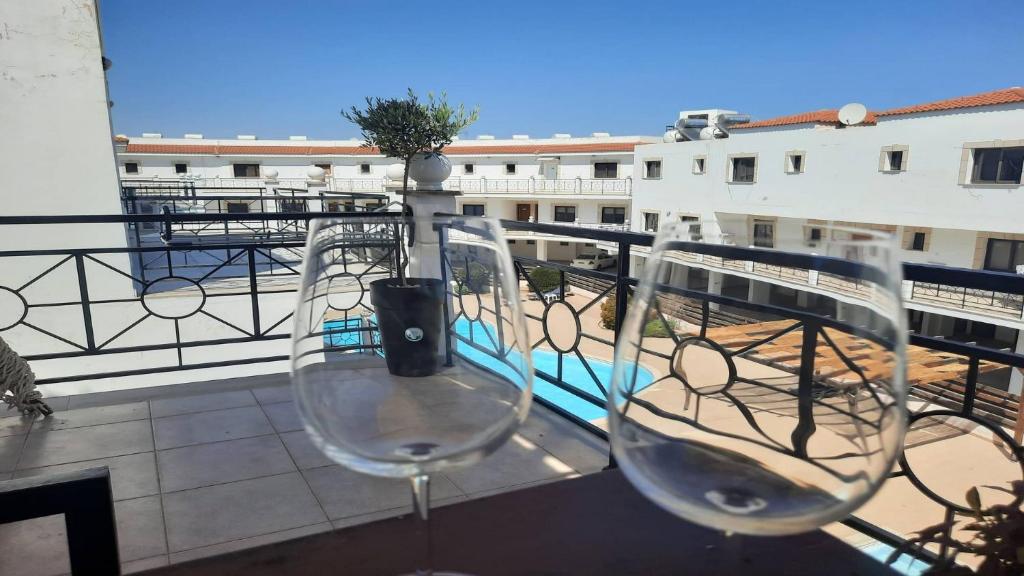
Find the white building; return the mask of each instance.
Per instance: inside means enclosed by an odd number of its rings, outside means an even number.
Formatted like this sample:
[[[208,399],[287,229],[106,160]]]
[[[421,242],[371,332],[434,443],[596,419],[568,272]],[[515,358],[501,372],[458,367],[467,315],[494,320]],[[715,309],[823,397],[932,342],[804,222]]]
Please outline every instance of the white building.
[[[560,133],[551,138],[532,138],[522,135],[500,140],[483,135],[472,141],[457,141],[444,150],[452,162],[452,174],[445,186],[461,191],[457,206],[464,214],[492,216],[505,219],[587,226],[627,227],[633,181],[633,148],[638,145],[658,141],[651,136],[610,136],[604,132],[583,138]],[[195,134],[173,139],[153,133],[138,137],[119,137],[119,170],[124,181],[173,181],[183,179],[224,193],[224,188],[292,188],[305,190],[392,194],[400,183],[401,171],[394,161],[361,146],[358,141],[311,141],[298,136],[285,140],[255,140],[253,136],[241,136],[233,140],[211,140]],[[554,240],[548,237],[509,232],[510,244],[515,255],[567,261],[586,248],[583,243],[564,237]],[[377,200],[358,200],[355,204],[364,205]]]
[[[712,128],[677,136],[675,129],[665,135],[668,142],[636,147],[631,221],[633,230],[653,232],[666,220],[687,219],[707,232],[719,232],[736,245],[774,246],[780,238],[803,238],[803,249],[812,253],[826,223],[872,228],[896,234],[903,261],[1018,273],[1024,260],[1024,192],[1021,188],[1021,167],[1024,156],[1024,88],[1011,88],[987,93],[866,114],[862,121],[849,126],[839,121],[838,110],[825,110],[738,124],[721,123],[718,133],[713,133],[718,110],[680,113],[681,123],[700,125],[709,115]],[[927,287],[906,286],[911,327],[921,333],[989,343],[1024,351],[1022,312],[1019,299],[966,292],[963,298]],[[677,265],[673,280],[715,283],[716,272],[709,267]],[[749,294],[765,293],[763,283],[773,284],[772,290],[786,290],[779,282],[751,274]],[[634,272],[645,256],[635,256]]]

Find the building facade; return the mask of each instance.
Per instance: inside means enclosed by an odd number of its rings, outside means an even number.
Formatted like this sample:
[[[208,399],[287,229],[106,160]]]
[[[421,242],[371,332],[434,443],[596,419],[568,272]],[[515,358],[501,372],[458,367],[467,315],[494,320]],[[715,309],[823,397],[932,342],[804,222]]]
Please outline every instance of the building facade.
[[[723,126],[723,132],[690,139],[671,129],[663,143],[640,146],[635,149],[633,201],[630,222],[634,231],[656,232],[666,221],[687,220],[693,230],[742,246],[780,247],[815,252],[828,237],[827,225],[876,229],[896,235],[900,259],[907,262],[1024,273],[1024,191],[1021,187],[1021,168],[1024,157],[1024,88],[1008,89],[903,108],[867,113],[859,123],[843,124],[836,109]],[[1024,351],[1021,298],[968,290],[950,291],[938,286],[906,285],[904,294],[913,331]],[[751,274],[748,286],[730,287],[754,295],[786,292],[785,283]],[[714,269],[694,264],[673,270],[673,278],[716,285]],[[643,265],[644,255],[634,257],[634,272]],[[698,115],[683,112],[681,124]]]
[[[540,140],[521,135],[501,140],[484,136],[472,141],[457,141],[444,150],[452,163],[452,174],[445,185],[460,192],[458,208],[463,214],[492,216],[504,219],[594,227],[628,227],[633,183],[633,149],[638,145],[658,141],[650,136],[613,136],[597,132],[589,137],[573,137],[564,133]],[[199,188],[222,193],[231,189],[304,190],[313,193],[328,191],[347,193],[388,194],[393,201],[401,182],[401,166],[354,141],[312,141],[293,136],[287,140],[259,140],[243,135],[234,140],[211,140],[195,134],[173,139],[147,133],[141,137],[118,137],[118,164],[122,181],[143,186],[185,180]],[[568,238],[551,239],[544,235],[509,234],[513,255],[568,261],[588,246]],[[373,205],[377,200],[370,198],[354,201],[357,206]]]

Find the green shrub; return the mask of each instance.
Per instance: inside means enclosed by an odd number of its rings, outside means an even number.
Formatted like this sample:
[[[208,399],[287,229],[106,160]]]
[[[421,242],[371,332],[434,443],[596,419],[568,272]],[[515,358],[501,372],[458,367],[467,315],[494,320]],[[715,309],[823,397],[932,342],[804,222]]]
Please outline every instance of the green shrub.
[[[535,267],[529,274],[530,279],[535,287],[542,293],[546,293],[559,287],[560,279],[560,271],[548,268]]]
[[[673,331],[677,329],[677,323],[667,317],[668,327],[662,321],[655,310],[651,308],[648,312],[643,336],[647,337],[662,338],[671,337],[670,329]],[[611,330],[616,329],[615,306],[616,296],[614,290],[605,299],[602,303],[600,310],[602,327]],[[631,304],[631,298],[627,298],[627,312]]]
[[[454,275],[460,286],[459,292],[462,294],[477,293],[485,293],[490,290],[491,282],[491,277],[490,270],[485,266],[477,262],[470,262],[468,277],[465,267],[453,269]]]

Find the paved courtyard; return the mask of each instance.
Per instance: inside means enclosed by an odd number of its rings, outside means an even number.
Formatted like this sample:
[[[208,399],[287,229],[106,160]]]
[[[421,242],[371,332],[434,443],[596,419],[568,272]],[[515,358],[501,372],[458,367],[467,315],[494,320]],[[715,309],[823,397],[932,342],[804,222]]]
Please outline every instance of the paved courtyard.
[[[57,398],[50,400],[56,414],[46,419],[0,416],[0,480],[106,465],[111,471],[121,559],[126,573],[406,513],[411,508],[408,483],[360,475],[332,463],[311,444],[301,427],[285,374]],[[435,477],[431,487],[436,506],[600,470],[607,464],[607,445],[535,403],[527,422],[506,446],[478,465]],[[8,576],[65,574],[69,571],[63,517],[52,517],[0,526],[0,574]]]

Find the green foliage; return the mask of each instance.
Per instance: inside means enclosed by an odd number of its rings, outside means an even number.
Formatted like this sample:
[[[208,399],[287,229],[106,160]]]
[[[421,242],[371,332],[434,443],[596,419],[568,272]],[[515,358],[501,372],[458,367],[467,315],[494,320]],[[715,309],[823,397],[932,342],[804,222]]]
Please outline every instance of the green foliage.
[[[485,293],[489,291],[491,286],[491,274],[489,269],[485,266],[477,262],[470,262],[468,275],[465,267],[457,268],[453,270],[455,278],[459,286],[458,290],[460,294],[480,293]]]
[[[407,190],[409,163],[417,153],[440,153],[460,132],[478,119],[478,108],[468,112],[461,103],[456,107],[449,105],[444,91],[437,99],[430,92],[426,103],[422,103],[410,87],[405,99],[393,98],[366,97],[366,108],[361,110],[353,106],[349,111],[342,111],[342,116],[360,127],[365,146],[378,148],[383,155],[402,160],[405,165],[403,188]]]
[[[647,313],[647,321],[644,327],[643,337],[664,338],[671,337],[672,333],[678,328],[678,323],[674,320],[666,317],[664,322],[658,315],[656,311],[652,309]],[[614,291],[602,302],[600,310],[602,327],[611,330],[616,329],[615,304],[616,296]],[[627,312],[631,303],[631,297],[627,297]]]
[[[542,293],[546,293],[559,287],[561,273],[557,270],[541,267],[536,267],[530,272],[529,276],[534,286]]]
[[[928,545],[946,545],[951,553],[928,568],[924,573],[930,575],[1018,575],[1024,573],[1024,496],[1024,481],[1016,480],[1011,482],[1011,488],[1003,490],[1013,495],[1012,501],[983,508],[980,495],[976,487],[969,489],[965,497],[974,520],[964,524],[957,518],[924,529],[895,549],[886,562],[892,564],[904,553],[919,551]],[[979,556],[982,560],[976,571],[956,562],[959,554]],[[954,538],[956,530],[961,532],[960,538]]]

